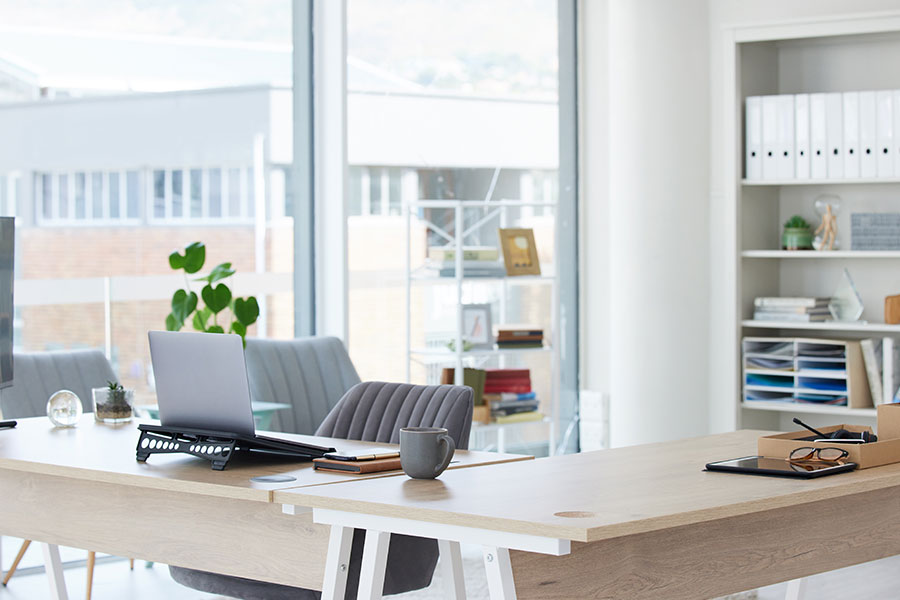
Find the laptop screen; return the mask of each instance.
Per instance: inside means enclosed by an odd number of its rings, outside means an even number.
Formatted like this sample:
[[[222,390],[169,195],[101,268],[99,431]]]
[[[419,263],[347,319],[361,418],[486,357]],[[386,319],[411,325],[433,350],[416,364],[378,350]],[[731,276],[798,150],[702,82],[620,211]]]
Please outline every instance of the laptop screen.
[[[184,332],[150,331],[149,336],[152,366],[155,380],[160,421],[163,426],[174,428],[190,428],[251,436],[256,435],[242,341],[239,335]]]

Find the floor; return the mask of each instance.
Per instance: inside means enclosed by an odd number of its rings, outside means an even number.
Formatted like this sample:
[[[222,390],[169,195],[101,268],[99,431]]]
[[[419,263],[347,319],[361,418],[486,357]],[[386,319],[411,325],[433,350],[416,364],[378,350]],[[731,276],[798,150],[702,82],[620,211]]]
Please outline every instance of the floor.
[[[130,571],[127,560],[110,557],[99,557],[95,570],[93,596],[94,600],[155,600],[162,598],[169,600],[216,600],[220,597],[184,588],[170,579],[166,566],[157,564],[147,569],[143,561],[136,561],[134,571]],[[897,585],[900,568],[900,555],[812,577],[807,582],[806,598],[810,600],[845,600],[859,598],[870,600],[888,600],[900,597]],[[49,598],[48,582],[41,569],[42,559],[40,549],[35,543],[28,551],[20,566],[21,572],[17,573],[6,587],[0,587],[0,600],[40,600]],[[467,597],[471,600],[486,600],[489,595],[479,548],[463,545],[463,552]],[[75,563],[66,569],[65,576],[71,600],[83,599],[86,580],[84,561],[86,554],[83,550],[64,548],[60,550],[64,561]],[[784,598],[786,583],[730,596],[728,600],[780,600]],[[431,585],[428,589],[392,597],[404,600],[436,600],[444,598],[439,568]],[[7,537],[2,537],[2,567],[7,568],[18,550],[21,541]]]

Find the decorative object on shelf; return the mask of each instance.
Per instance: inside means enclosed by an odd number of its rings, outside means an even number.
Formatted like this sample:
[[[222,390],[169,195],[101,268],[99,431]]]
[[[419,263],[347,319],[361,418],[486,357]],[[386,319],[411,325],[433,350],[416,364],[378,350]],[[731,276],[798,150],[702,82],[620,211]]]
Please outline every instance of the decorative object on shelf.
[[[108,386],[104,388],[93,388],[92,393],[95,421],[100,423],[115,424],[130,422],[133,415],[134,389],[125,389],[119,382],[107,381]]]
[[[55,427],[64,428],[73,427],[77,425],[83,413],[83,409],[81,401],[75,393],[69,390],[59,390],[50,396],[47,405],[47,416]]]
[[[900,324],[900,295],[893,295],[885,297],[884,318],[886,324]]]
[[[895,251],[900,250],[900,213],[852,213],[850,217],[851,221],[851,250],[857,251]]]
[[[808,223],[799,215],[793,215],[784,225],[784,230],[782,236],[782,249],[787,250],[808,250],[813,248],[812,244],[813,236]]]
[[[820,251],[825,250],[832,250],[839,249],[840,245],[836,238],[837,232],[837,213],[839,212],[841,200],[838,196],[831,194],[824,194],[817,197],[814,203],[815,209],[821,220],[819,225],[814,232],[816,235],[814,242],[815,249]]]
[[[836,290],[833,294],[828,307],[835,321],[852,322],[859,321],[864,309],[862,301],[860,296],[847,269],[843,269],[841,280]]]
[[[212,269],[208,275],[195,278],[194,281],[207,282],[199,294],[206,306],[198,308],[198,295],[191,289],[187,275],[196,273],[203,267],[205,260],[205,245],[201,242],[194,242],[185,247],[183,254],[173,251],[169,256],[170,267],[177,271],[183,270],[185,274],[185,289],[179,289],[173,295],[171,303],[172,312],[165,319],[166,329],[170,331],[179,331],[190,317],[194,330],[210,333],[234,333],[240,335],[245,344],[245,338],[248,327],[257,321],[259,314],[259,304],[253,295],[246,298],[233,297],[230,288],[224,283],[215,284],[233,275],[235,271],[230,262],[221,263]],[[230,324],[219,324],[219,316],[226,307],[230,309],[234,319],[229,319]],[[208,322],[212,316],[212,323]]]
[[[470,343],[472,349],[489,349],[493,347],[493,340],[491,320],[491,308],[490,304],[466,304],[462,306],[463,328],[463,333],[462,338],[464,343]]]
[[[532,229],[506,229],[500,228],[498,232],[503,253],[507,276],[536,275],[541,275],[540,265]]]

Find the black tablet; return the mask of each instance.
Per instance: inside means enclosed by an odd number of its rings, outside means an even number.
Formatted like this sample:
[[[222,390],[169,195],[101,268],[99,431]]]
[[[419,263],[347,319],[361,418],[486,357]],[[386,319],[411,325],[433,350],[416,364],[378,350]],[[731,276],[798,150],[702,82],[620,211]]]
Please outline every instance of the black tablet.
[[[795,461],[757,456],[750,456],[710,463],[705,466],[708,471],[722,471],[761,475],[807,478],[815,478],[853,470],[858,466],[852,462],[842,463],[823,461]]]

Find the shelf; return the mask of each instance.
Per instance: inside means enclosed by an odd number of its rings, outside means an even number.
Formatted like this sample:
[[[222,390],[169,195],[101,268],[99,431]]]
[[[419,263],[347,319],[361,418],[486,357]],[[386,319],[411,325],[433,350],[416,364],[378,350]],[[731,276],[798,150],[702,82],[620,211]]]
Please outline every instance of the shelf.
[[[461,357],[495,356],[517,354],[547,353],[552,351],[551,347],[546,345],[539,348],[504,348],[482,349],[475,349],[463,352]],[[442,357],[450,360],[456,358],[456,352],[449,349],[437,348],[414,348],[410,352],[417,355],[435,357]]]
[[[462,281],[467,283],[476,282],[494,283],[506,281],[511,284],[546,283],[553,283],[556,279],[554,275],[533,275],[511,276],[502,275],[504,276],[490,276],[486,277],[474,276],[463,276]],[[433,276],[422,274],[415,274],[411,276],[411,280],[429,284],[455,284],[457,280],[454,276]]]
[[[789,180],[752,180],[742,179],[741,183],[743,186],[754,187],[793,186],[843,185],[876,184],[893,184],[900,183],[900,178],[859,178],[855,179],[817,179],[799,180],[795,179]]]
[[[893,325],[882,323],[861,323],[826,322],[814,323],[792,322],[766,321],[742,320],[742,326],[746,328],[755,328],[801,330],[834,331],[866,332],[881,333],[893,333],[900,334],[900,325]]]
[[[875,258],[900,259],[900,251],[854,251],[850,250],[836,251],[826,251],[804,250],[799,251],[777,250],[746,250],[741,252],[741,256],[745,258],[775,258],[780,259],[784,258],[797,259],[860,259]]]
[[[821,405],[809,403],[801,403],[770,401],[745,401],[740,404],[744,409],[765,411],[821,414],[842,415],[848,415],[866,417],[876,417],[876,408],[850,408],[846,406],[826,405]]]
[[[472,422],[472,430],[487,431],[503,428],[514,427],[518,427],[543,424],[552,424],[552,419],[548,416],[545,415],[543,419],[537,420],[502,423],[490,422],[492,423],[486,423],[475,421]]]
[[[461,206],[464,208],[505,208],[528,207],[539,207],[556,208],[556,203],[538,202],[525,202],[513,200],[494,200],[486,202],[482,200],[419,200],[408,203],[408,208],[454,208]]]

